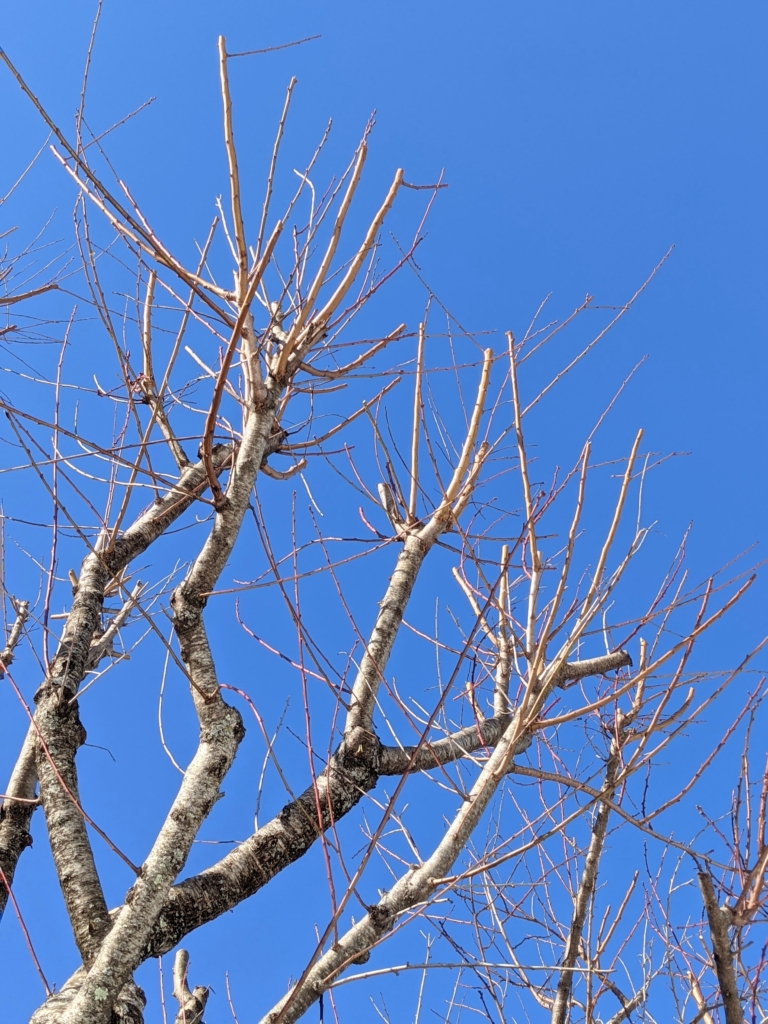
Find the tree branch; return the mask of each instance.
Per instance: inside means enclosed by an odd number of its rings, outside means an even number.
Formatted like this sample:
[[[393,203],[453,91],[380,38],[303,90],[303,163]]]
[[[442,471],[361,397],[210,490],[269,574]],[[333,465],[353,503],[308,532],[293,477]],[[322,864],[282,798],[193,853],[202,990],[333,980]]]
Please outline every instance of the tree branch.
[[[202,1024],[202,1018],[209,995],[209,988],[202,986],[196,986],[191,992],[188,986],[187,979],[189,960],[189,955],[186,950],[179,949],[176,954],[173,967],[173,995],[180,1005],[175,1018],[175,1024]]]
[[[726,1024],[744,1024],[744,1015],[739,998],[734,962],[729,933],[730,916],[727,910],[718,906],[711,875],[706,870],[697,872],[713,946],[714,967],[724,1005]]]

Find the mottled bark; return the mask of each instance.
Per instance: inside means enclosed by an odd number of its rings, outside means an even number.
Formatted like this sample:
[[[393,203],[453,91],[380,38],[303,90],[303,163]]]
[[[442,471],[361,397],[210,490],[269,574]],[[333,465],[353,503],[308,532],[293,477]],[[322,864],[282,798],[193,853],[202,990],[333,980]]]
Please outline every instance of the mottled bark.
[[[204,465],[200,462],[185,471],[177,483],[171,484],[166,494],[141,514],[108,552],[92,553],[86,557],[66,628],[52,665],[50,680],[38,693],[38,717],[55,714],[60,702],[53,681],[73,695],[90,665],[91,640],[100,620],[105,582],[118,573],[146,549],[193,504],[208,485]],[[34,725],[30,725],[24,744],[6,789],[7,796],[0,812],[0,865],[9,883],[13,880],[17,864],[23,850],[31,844],[30,823],[36,804],[27,801],[34,800],[37,782],[36,755],[38,732]],[[232,447],[221,445],[214,450],[214,464],[220,473],[232,456]],[[0,888],[0,916],[5,908],[7,893],[4,886]]]
[[[296,986],[263,1017],[261,1024],[291,1024],[300,1019],[339,973],[375,946],[392,927],[400,914],[429,898],[438,886],[439,880],[447,874],[462,850],[496,790],[523,730],[515,715],[510,723],[434,852],[423,864],[414,867],[398,879],[392,888],[377,903],[368,908],[368,913],[333,944],[310,969],[302,983]]]
[[[83,984],[86,974],[86,967],[81,967],[65,984],[59,991],[55,993],[35,1012],[30,1020],[30,1024],[59,1024],[62,1016],[72,1004]],[[121,990],[115,1002],[109,1024],[144,1024],[143,1010],[146,1005],[146,998],[142,989],[131,980]]]
[[[600,675],[626,667],[631,667],[633,663],[628,651],[620,650],[605,655],[576,662],[566,662],[555,674],[552,681],[552,685],[562,687],[568,682],[595,675]]]
[[[80,806],[75,757],[77,749],[85,740],[85,731],[80,721],[78,703],[72,698],[85,673],[92,639],[100,622],[105,589],[111,575],[99,553],[94,552],[85,559],[77,589],[62,641],[52,664],[50,678],[37,690],[34,726],[39,738],[36,754],[36,765],[49,840],[70,923],[83,961],[88,966],[110,926],[108,910],[95,864],[92,848]]]
[[[255,893],[279,873],[306,853],[322,833],[356,806],[364,794],[375,787],[378,779],[379,743],[377,738],[367,730],[352,731],[333,755],[329,767],[318,777],[316,785],[308,787],[296,800],[289,803],[269,822],[215,865],[173,887],[159,914],[143,954],[143,958],[168,952],[193,930],[227,912]],[[318,805],[322,816],[318,821]]]
[[[744,1014],[739,997],[735,967],[729,931],[731,920],[728,908],[719,908],[711,876],[707,871],[698,871],[698,878],[708,922],[712,941],[715,972],[717,977],[724,1008],[726,1024],[744,1024]]]
[[[352,810],[364,794],[374,789],[380,776],[402,775],[406,771],[427,771],[475,752],[483,747],[494,748],[512,719],[506,717],[501,719],[492,718],[465,728],[450,736],[422,746],[384,747],[370,730],[358,729],[349,734],[334,754],[328,767],[317,779],[317,789],[311,785],[295,800],[285,806],[279,814],[215,865],[173,887],[153,929],[143,957],[157,956],[168,952],[190,932],[230,910],[257,892],[275,876],[307,852],[321,833]],[[532,733],[526,732],[516,740],[513,752],[516,756],[530,745]],[[568,670],[578,676],[584,666],[591,666],[603,658],[568,664]],[[612,668],[624,656],[618,652],[609,656]],[[317,804],[322,808],[322,821],[318,823]]]
[[[511,715],[496,717],[477,722],[441,739],[420,746],[386,747],[382,748],[380,760],[380,775],[403,775],[406,771],[415,772],[427,771],[444,764],[450,763],[484,748],[490,748],[496,745],[511,721]],[[530,737],[524,737],[517,746],[516,753],[522,752],[530,743]]]
[[[36,802],[37,773],[35,764],[36,734],[30,729],[27,734],[6,789],[6,797],[0,809],[0,865],[8,885],[12,884],[18,859],[25,848],[33,843],[29,829]],[[8,899],[8,892],[5,885],[0,885],[0,919],[3,915]]]
[[[90,841],[79,805],[80,801],[75,758],[76,751],[85,740],[85,731],[80,722],[76,701],[58,700],[61,691],[50,682],[37,692],[40,701],[34,721],[44,741],[37,744],[36,762],[41,797],[52,854],[76,943],[84,964],[89,965],[110,927],[109,913],[96,868]]]
[[[251,494],[272,431],[278,391],[262,386],[233,462],[224,500],[220,500],[210,533],[185,578],[172,595],[174,626],[190,681],[191,693],[200,724],[200,741],[195,755],[186,771],[178,793],[138,877],[106,936],[76,998],[62,1018],[62,1024],[107,1024],[114,1001],[142,959],[142,953],[172,885],[184,865],[198,830],[219,797],[221,782],[232,763],[244,733],[241,715],[221,699],[215,668],[202,617],[207,598],[203,595],[213,588],[234,547]]]
[[[435,751],[447,761],[482,745],[481,739],[491,740],[502,722],[506,723],[477,779],[431,856],[420,865],[414,866],[355,924],[328,949],[310,969],[301,984],[297,985],[263,1017],[261,1024],[295,1024],[345,968],[367,954],[394,925],[401,914],[431,897],[442,878],[449,873],[505,775],[514,754],[528,745],[534,721],[527,721],[519,707],[512,716],[504,719],[491,719],[438,742],[416,754],[416,763],[423,765],[422,771],[434,766]],[[604,657],[566,664],[559,673],[552,673],[545,685],[547,694],[562,680],[606,672],[631,661],[625,652],[617,652]],[[389,767],[397,765],[405,770],[403,752],[381,751],[381,762]],[[483,734],[483,724],[488,726],[487,734]]]
[[[109,1021],[110,1007],[139,962],[150,931],[174,880],[185,863],[194,837],[219,796],[220,784],[232,762],[244,732],[240,715],[216,695],[198,707],[201,729],[199,748],[186,771],[177,796],[135,883],[127,894],[126,901],[104,941],[73,1004],[62,1019],[70,1024],[87,1024]]]

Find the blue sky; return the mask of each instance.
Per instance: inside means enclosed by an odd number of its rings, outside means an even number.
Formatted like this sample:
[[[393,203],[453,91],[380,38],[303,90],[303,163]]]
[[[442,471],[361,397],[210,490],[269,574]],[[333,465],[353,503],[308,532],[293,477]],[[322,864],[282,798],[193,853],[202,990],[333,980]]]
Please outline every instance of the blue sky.
[[[575,439],[643,355],[648,357],[625,393],[608,435],[607,450],[618,458],[642,424],[651,451],[690,453],[667,464],[648,488],[659,531],[672,544],[692,519],[691,566],[697,579],[766,535],[766,303],[768,292],[766,95],[768,11],[762,3],[607,3],[434,2],[222,3],[106,0],[93,59],[87,116],[90,127],[100,133],[150,97],[154,103],[111,137],[109,156],[161,232],[189,256],[192,237],[203,236],[226,183],[215,38],[224,33],[230,51],[250,50],[319,34],[305,45],[233,62],[231,71],[242,165],[254,169],[249,211],[254,215],[287,81],[298,78],[285,144],[285,166],[297,166],[333,117],[330,159],[345,162],[373,109],[377,119],[362,195],[369,205],[384,191],[397,165],[411,182],[433,182],[442,171],[450,187],[439,194],[418,259],[425,278],[459,322],[474,330],[522,331],[548,293],[553,316],[564,316],[589,292],[599,305],[618,306],[634,293],[669,249],[675,249],[632,310],[600,348],[563,402],[534,419],[539,445],[574,434]],[[34,1],[6,5],[0,15],[0,43],[56,120],[70,131],[78,101],[94,6]],[[248,971],[248,945],[267,917],[275,949],[262,933],[257,946],[280,981],[301,966],[291,955],[296,940],[278,908],[297,883],[281,880],[276,893],[236,920],[214,925],[211,947],[200,948],[217,994],[208,1022],[228,1021],[222,971]],[[6,219],[28,238],[57,210],[54,235],[65,237],[73,198],[71,183],[46,152],[8,205]],[[7,190],[45,140],[46,130],[5,70],[0,73],[1,194]],[[61,984],[73,962],[64,920],[44,921],[48,889],[35,888],[22,860],[17,887],[47,971]],[[15,922],[8,914],[0,932],[0,955],[8,1020],[24,1020],[39,996]],[[716,668],[738,662],[765,627],[766,588],[761,583],[707,650]],[[270,1005],[258,979],[237,992],[242,1022]],[[141,796],[126,790],[126,821],[115,822],[128,841]],[[6,775],[17,743],[15,732],[0,741],[0,766]],[[224,955],[225,925],[235,929],[237,950]],[[107,815],[111,798],[107,789],[92,796]],[[16,971],[30,977],[22,992],[8,981]],[[26,694],[34,691],[33,668],[25,664]],[[158,816],[166,804],[162,791],[150,802]],[[385,315],[399,318],[395,289]],[[93,716],[115,713],[107,698]],[[127,881],[116,871],[113,899]],[[45,863],[44,837],[33,852]],[[411,990],[401,1012],[412,1012]],[[317,921],[328,910],[319,899]]]

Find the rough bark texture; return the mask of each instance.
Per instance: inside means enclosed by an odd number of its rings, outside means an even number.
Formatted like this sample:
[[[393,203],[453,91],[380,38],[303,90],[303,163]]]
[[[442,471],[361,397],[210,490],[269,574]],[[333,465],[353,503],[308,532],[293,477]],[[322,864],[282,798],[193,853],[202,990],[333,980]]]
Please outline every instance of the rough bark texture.
[[[191,694],[200,724],[200,741],[173,804],[134,885],[101,946],[74,1001],[62,1017],[61,1024],[107,1024],[112,1006],[142,958],[142,953],[172,885],[184,865],[195,836],[219,796],[220,784],[232,763],[244,733],[241,715],[221,699],[215,668],[202,617],[206,592],[213,588],[234,547],[271,432],[278,393],[263,386],[249,418],[232,466],[225,499],[220,502],[210,533],[185,578],[172,595],[174,626],[190,681]]]
[[[92,553],[86,557],[66,630],[51,668],[51,679],[62,679],[60,685],[67,688],[71,697],[81,681],[88,665],[91,639],[99,623],[103,602],[103,588],[107,580],[116,575],[147,548],[194,503],[208,485],[204,465],[200,462],[185,471],[162,498],[144,511],[116,542],[112,550],[99,555]],[[0,814],[0,865],[10,885],[21,853],[32,843],[29,829],[35,804],[18,801],[34,799],[37,781],[36,758],[38,735],[35,725],[30,725],[23,747],[6,790],[6,796]],[[55,713],[58,699],[52,687],[45,684],[39,695],[37,717]],[[216,470],[221,473],[232,455],[232,447],[221,445],[214,448],[213,459]],[[7,892],[4,886],[0,888],[0,916],[6,905]]]
[[[218,798],[220,783],[230,766],[244,732],[239,713],[217,697],[207,705],[201,717],[201,734],[199,747],[186,772],[178,794],[135,883],[129,891],[126,902],[101,946],[75,1001],[61,1021],[70,1024],[93,1024],[109,1020],[109,1008],[141,959],[141,952],[174,879],[183,867],[193,840],[201,824]]]
[[[109,913],[97,872],[90,842],[79,806],[80,801],[75,758],[76,751],[85,740],[85,731],[80,722],[77,703],[58,699],[61,692],[52,681],[38,691],[39,705],[35,720],[45,744],[37,743],[37,769],[41,796],[51,848],[60,884],[77,946],[84,963],[89,965],[110,927]]]
[[[391,889],[314,964],[301,984],[294,987],[262,1020],[261,1024],[295,1024],[343,970],[373,948],[393,926],[400,915],[432,895],[443,877],[449,873],[509,768],[512,757],[529,743],[531,728],[535,723],[523,719],[519,709],[509,718],[488,720],[488,733],[484,737],[482,724],[461,732],[417,753],[415,760],[426,768],[435,766],[435,748],[446,761],[455,759],[460,749],[464,753],[475,744],[475,750],[482,745],[481,740],[493,737],[503,721],[507,725],[497,737],[495,745],[465,801],[454,817],[443,838],[429,858],[400,877]],[[619,651],[600,658],[565,664],[559,672],[553,673],[543,687],[547,693],[565,679],[603,673],[632,662],[627,652]],[[388,767],[403,766],[403,751],[382,753],[382,760]]]
[[[86,975],[85,967],[81,967],[66,983],[61,990],[55,993],[35,1012],[30,1020],[30,1024],[59,1024],[62,1016],[72,1004],[80,990]],[[146,1005],[146,998],[143,991],[131,980],[121,990],[115,1002],[109,1024],[144,1024],[143,1010]]]
[[[512,720],[508,717],[488,719],[423,747],[383,747],[372,731],[360,728],[352,731],[335,752],[327,769],[317,779],[317,789],[311,785],[294,801],[286,805],[277,816],[216,864],[172,888],[150,936],[143,958],[167,953],[190,932],[234,908],[307,852],[322,832],[349,812],[365,793],[374,789],[380,776],[402,775],[406,771],[428,771],[485,747],[493,749]],[[603,658],[568,664],[567,669],[575,678],[583,674],[582,667],[607,662],[606,671],[625,663],[623,651]],[[528,732],[516,739],[513,754],[522,753],[530,744],[532,735]],[[318,823],[317,804],[322,808],[322,822]]]
[[[710,874],[705,871],[699,871],[698,878],[712,939],[714,963],[724,1007],[726,1024],[744,1024],[744,1013],[740,1002],[733,956],[729,932],[730,916],[727,910],[718,906],[716,895]]]
[[[191,931],[218,917],[255,893],[281,871],[306,853],[324,830],[351,810],[367,792],[374,788],[378,779],[379,741],[370,731],[355,730],[342,743],[332,757],[329,767],[318,777],[316,787],[310,786],[294,801],[286,805],[279,814],[215,865],[173,887],[163,905],[143,954],[143,958],[167,953]],[[322,821],[318,821],[318,805],[322,812]]]
[[[35,764],[36,733],[30,728],[6,789],[6,798],[0,810],[0,865],[8,885],[12,884],[18,859],[25,848],[33,843],[29,829],[35,806],[37,776]],[[4,912],[9,897],[5,885],[0,885],[0,920]]]
[[[522,732],[520,724],[514,716],[443,838],[431,856],[422,864],[413,868],[399,878],[392,888],[374,905],[368,907],[368,913],[325,952],[310,970],[302,984],[293,988],[262,1020],[261,1024],[291,1024],[300,1019],[339,973],[371,949],[392,927],[402,913],[431,896],[440,881],[450,870],[484,811],[497,787]]]

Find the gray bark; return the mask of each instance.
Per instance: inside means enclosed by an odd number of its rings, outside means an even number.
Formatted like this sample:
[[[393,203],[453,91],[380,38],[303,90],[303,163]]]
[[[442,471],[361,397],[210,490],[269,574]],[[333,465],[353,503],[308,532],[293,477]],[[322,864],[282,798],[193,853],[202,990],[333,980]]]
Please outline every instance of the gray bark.
[[[6,789],[6,797],[0,809],[0,867],[9,886],[13,883],[16,866],[24,849],[32,844],[29,828],[36,803],[37,772],[35,764],[36,734],[31,728],[27,734]],[[4,913],[8,898],[8,892],[5,885],[0,885],[0,919]]]
[[[199,462],[184,472],[176,483],[172,483],[163,498],[148,509],[118,538],[111,552],[87,555],[69,621],[52,666],[51,679],[58,678],[60,687],[68,689],[68,699],[76,690],[89,663],[91,638],[99,622],[103,599],[103,588],[98,567],[100,563],[108,570],[107,579],[116,575],[147,548],[194,503],[208,485],[204,465]],[[31,724],[6,790],[7,796],[0,811],[0,865],[9,883],[13,880],[19,857],[32,842],[29,830],[35,804],[27,801],[34,800],[37,782],[36,755],[38,732]],[[55,716],[59,698],[50,682],[43,685],[38,700],[38,714],[42,719],[49,713]],[[214,466],[221,473],[232,454],[232,446],[218,446],[214,451]],[[0,889],[0,916],[5,908],[7,893],[3,885]],[[93,592],[83,585],[83,578],[102,587],[101,592]],[[85,568],[96,561],[96,577]]]
[[[278,396],[276,390],[262,387],[248,419],[246,429],[232,466],[225,498],[219,505],[210,534],[183,582],[177,587],[172,596],[175,629],[190,682],[191,693],[200,724],[199,747],[184,776],[180,789],[152,848],[100,948],[75,999],[61,1019],[62,1024],[107,1024],[112,1005],[142,959],[142,952],[177,874],[182,870],[197,832],[218,798],[221,781],[231,765],[244,732],[241,715],[221,699],[215,669],[202,618],[206,592],[212,589],[232,552],[273,427],[274,412]]]
[[[303,981],[297,985],[263,1017],[261,1024],[295,1024],[344,969],[367,954],[393,926],[402,913],[429,899],[439,885],[439,880],[448,875],[509,768],[511,757],[529,743],[532,723],[523,722],[519,709],[509,719],[477,779],[434,852],[422,865],[416,866],[399,878],[392,888],[374,905],[368,907],[368,913],[333,944],[308,971]],[[627,652],[615,652],[604,657],[566,664],[560,672],[552,674],[545,686],[546,693],[564,679],[609,671],[629,662]],[[482,726],[471,728],[425,749],[424,766],[434,767],[434,747],[448,760],[455,759],[457,752],[473,745],[481,746]],[[488,730],[491,736],[505,719],[490,719],[496,724]],[[402,765],[402,752],[385,756]]]
[[[718,981],[725,1011],[726,1024],[744,1024],[744,1014],[739,997],[734,961],[729,932],[730,916],[727,910],[718,906],[711,875],[706,871],[699,871],[698,878],[712,940],[715,971]]]
[[[184,880],[171,889],[156,920],[141,958],[167,953],[193,930],[227,912],[255,893],[280,872],[304,855],[323,832],[351,810],[367,792],[374,788],[378,779],[379,741],[370,731],[357,729],[344,739],[334,754],[327,769],[318,776],[316,786],[310,786],[294,801],[290,802],[268,823],[216,864],[197,875]],[[322,816],[318,821],[318,805]]]
[[[77,702],[59,701],[60,691],[52,681],[38,692],[40,703],[34,719],[42,741],[37,744],[37,772],[48,834],[54,861],[76,943],[84,964],[89,965],[111,925],[108,909],[96,868],[91,845],[81,811],[75,757],[77,749],[85,741],[85,731],[80,723]]]

